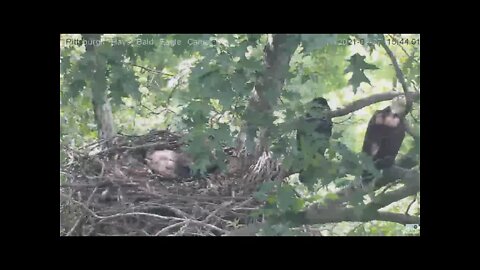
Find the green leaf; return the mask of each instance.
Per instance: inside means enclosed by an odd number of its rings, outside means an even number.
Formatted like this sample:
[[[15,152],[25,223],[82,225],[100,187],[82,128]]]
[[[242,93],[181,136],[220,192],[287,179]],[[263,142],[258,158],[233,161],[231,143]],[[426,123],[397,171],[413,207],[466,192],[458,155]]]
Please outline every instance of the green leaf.
[[[298,212],[304,209],[305,205],[305,200],[304,200],[300,198],[296,198],[294,203],[291,208],[293,212]]]
[[[240,43],[238,46],[234,47],[231,51],[232,57],[239,57],[240,59],[245,58],[245,55],[247,51],[247,48],[249,45],[247,41]]]
[[[219,100],[221,105],[225,108],[230,108],[232,105],[236,96],[236,93],[232,90],[225,86],[225,89],[219,90],[217,95],[216,95]]]
[[[247,89],[246,84],[248,80],[245,76],[244,74],[238,72],[234,74],[233,74],[230,80],[231,84],[233,88],[236,93],[243,94],[252,89]]]
[[[359,154],[359,159],[364,169],[371,173],[375,178],[381,176],[381,172],[375,167],[372,157],[362,152],[360,153]]]
[[[143,35],[140,35],[134,40],[133,45],[135,46],[127,46],[125,54],[132,58],[134,58],[134,54],[138,55],[140,59],[144,59],[147,55],[149,53],[154,51],[157,46],[159,39],[163,37],[163,35],[141,34]]]
[[[338,166],[339,174],[341,175],[346,173],[354,175],[360,175],[362,171],[362,167],[359,162],[359,158],[357,154],[352,151],[344,144],[340,142],[336,142],[331,144],[331,148],[338,154],[341,156],[341,163],[339,167]]]
[[[122,102],[121,98],[130,96],[137,100],[141,100],[141,93],[139,90],[139,83],[132,68],[128,67],[118,66],[112,66],[109,76],[111,83],[109,88],[111,93],[112,101],[115,104],[121,104]]]
[[[364,196],[360,193],[353,193],[353,194],[349,202],[353,205],[357,207],[353,208],[355,213],[360,215],[364,213],[363,212],[365,208],[364,200]]]
[[[296,158],[290,155],[287,155],[282,162],[282,167],[283,165],[286,170],[290,170],[293,166],[292,167],[293,163],[298,159],[294,159]]]
[[[247,45],[256,45],[257,41],[258,42],[262,35],[260,34],[249,34],[248,33],[247,38],[249,44]]]
[[[343,135],[343,131],[336,131],[332,134],[331,138],[335,140],[341,138]]]
[[[204,46],[210,46],[211,44],[210,40],[210,35],[198,34],[176,34],[170,36],[167,40],[175,45],[171,47],[174,54],[179,56],[183,54],[188,51],[197,51],[202,50]]]
[[[222,143],[229,145],[231,144],[233,139],[230,134],[230,129],[229,125],[224,123],[219,123],[217,129],[213,129],[208,132],[209,134],[213,135],[214,139],[215,142]]]
[[[274,235],[282,236],[283,235],[292,235],[293,233],[291,232],[289,227],[285,224],[276,224],[271,226],[274,232]]]
[[[260,187],[259,192],[268,193],[270,193],[276,185],[276,183],[274,182],[265,182],[263,183],[262,183]]]
[[[336,200],[340,197],[335,193],[329,193],[325,196],[325,200],[326,199],[334,201],[332,200]]]
[[[74,97],[78,96],[78,95],[83,89],[86,85],[86,83],[84,79],[75,79],[70,83],[68,87],[69,89],[69,96]]]
[[[304,84],[306,81],[310,79],[310,75],[309,74],[305,74],[301,76],[301,84]]]
[[[335,45],[337,40],[337,34],[302,34],[301,37],[301,41],[304,48],[305,53],[309,53],[315,50],[319,50],[329,45]]]
[[[172,35],[168,40],[170,43],[175,44],[172,48],[173,53],[178,56],[182,55],[183,53],[189,49],[190,49],[191,46],[188,45],[188,39],[190,39],[190,36],[188,35],[183,34],[179,34],[177,35]]]
[[[351,180],[344,178],[340,178],[336,180],[335,181],[335,186],[338,188],[340,188],[348,186],[351,182]]]
[[[289,210],[296,203],[297,197],[296,199],[296,194],[292,186],[288,185],[284,185],[279,188],[278,193],[278,204],[279,210],[285,212]]]
[[[247,59],[248,58],[242,59],[238,62],[238,68],[244,68],[250,71],[251,72],[255,72],[262,71],[263,69],[263,65],[261,60],[253,58]]]
[[[295,101],[300,100],[301,96],[298,92],[290,91],[286,90],[288,91],[282,91],[282,99],[286,100]],[[287,111],[290,113],[295,113],[291,110]],[[292,117],[287,116],[287,119]],[[291,116],[293,116],[292,114]]]

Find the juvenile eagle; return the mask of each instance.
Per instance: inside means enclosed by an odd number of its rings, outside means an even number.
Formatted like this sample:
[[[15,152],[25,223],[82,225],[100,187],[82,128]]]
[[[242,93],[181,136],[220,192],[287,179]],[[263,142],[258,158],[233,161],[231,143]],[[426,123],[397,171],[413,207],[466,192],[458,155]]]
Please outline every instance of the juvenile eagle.
[[[404,117],[405,117],[406,102],[404,96],[400,96],[393,99],[391,105],[381,110],[377,110],[373,115],[369,121],[363,144],[362,151],[363,152],[372,157],[376,168],[379,170],[391,167],[394,163],[396,157],[404,139],[406,130]],[[369,183],[373,178],[369,172],[364,171],[362,175],[363,183]]]
[[[299,152],[308,148],[311,150],[314,148],[312,152],[323,156],[329,144],[329,140],[332,134],[332,122],[328,114],[331,110],[326,99],[324,98],[315,98],[310,103],[310,107],[305,116],[301,119],[299,127],[297,131],[297,148]],[[313,177],[313,171],[308,168],[304,169],[300,172],[299,179],[303,184],[309,178]]]

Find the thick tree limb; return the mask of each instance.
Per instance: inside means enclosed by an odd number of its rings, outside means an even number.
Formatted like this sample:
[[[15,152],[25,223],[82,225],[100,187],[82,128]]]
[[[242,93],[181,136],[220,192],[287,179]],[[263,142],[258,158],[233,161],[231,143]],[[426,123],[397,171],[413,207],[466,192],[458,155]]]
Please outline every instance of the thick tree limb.
[[[352,222],[366,222],[375,220],[384,221],[395,222],[401,224],[420,224],[420,218],[418,217],[395,213],[385,212],[376,212],[370,215],[366,215],[358,216],[352,208],[348,209],[341,209],[336,211],[322,212],[315,212],[316,215],[312,215],[308,217],[310,224],[320,224],[341,222],[345,221]],[[264,224],[262,223],[255,223],[230,232],[225,236],[253,236],[257,234],[260,230]]]
[[[373,199],[372,202],[368,203],[362,211],[357,211],[353,208],[349,208],[339,205],[337,200],[329,202],[325,205],[313,205],[307,208],[306,210],[291,216],[294,220],[298,220],[299,224],[320,224],[341,222],[345,221],[354,222],[366,222],[374,220],[387,221],[403,224],[417,224],[421,221],[419,217],[387,212],[377,211],[380,209],[402,199],[415,194],[420,190],[420,176],[418,171],[414,170],[408,170],[396,166],[384,171],[382,178],[377,183],[376,189],[401,178],[405,186],[399,189],[381,194]],[[242,235],[255,235],[261,228],[263,224],[253,224],[230,233],[229,235],[237,236]],[[353,193],[365,195],[366,191],[359,189],[351,192],[347,197],[352,199]]]
[[[376,184],[376,189],[400,178],[401,178],[406,185],[399,189],[382,194],[374,198],[369,204],[368,203],[360,216],[351,208],[340,207],[334,202],[325,206],[312,205],[305,213],[305,219],[309,224],[327,223],[345,221],[363,221],[380,220],[397,222],[397,220],[403,221],[402,224],[415,223],[419,223],[419,218],[405,215],[381,212],[377,212],[377,210],[409,196],[414,195],[420,190],[420,176],[418,171],[405,169],[395,166],[383,172],[383,176]],[[355,192],[364,195],[364,190],[356,190]],[[350,198],[354,194],[350,194]]]
[[[402,224],[417,224],[420,222],[420,218],[418,217],[395,213],[387,212],[373,212],[367,214],[365,210],[362,214],[357,214],[353,208],[337,208],[333,209],[318,209],[314,211],[310,210],[306,216],[307,224],[321,224],[341,222],[366,222],[375,220],[384,221],[396,222]]]
[[[376,215],[375,220],[379,220],[386,221],[394,222],[405,225],[406,224],[419,224],[420,222],[420,218],[418,217],[402,214],[386,212],[377,212],[377,217]]]
[[[86,57],[90,56],[90,60],[88,64],[91,71],[85,75],[92,81],[91,85],[92,97],[92,103],[94,111],[94,116],[97,126],[98,134],[100,139],[105,139],[109,144],[108,140],[114,137],[116,133],[113,118],[112,109],[108,97],[106,75],[106,62],[105,58],[98,54],[96,50],[98,45],[94,44],[100,44],[101,38],[101,34],[82,34],[82,37],[89,42],[85,45]]]
[[[264,71],[258,79],[246,110],[257,117],[265,117],[272,114],[272,108],[275,106],[283,88],[285,79],[289,69],[289,63],[292,56],[300,41],[300,35],[280,34],[274,34],[264,50]],[[258,158],[268,145],[267,139],[268,135],[268,128],[261,128],[257,146],[254,157]],[[242,127],[242,130],[237,138],[237,150],[243,147],[245,139],[252,139],[246,138],[245,133],[250,129],[256,128],[247,120],[246,126]]]
[[[399,179],[403,179],[403,182],[410,184],[414,190],[418,192],[420,183],[420,179],[419,174],[417,171],[405,169],[397,166],[394,166],[384,171],[382,177],[376,180],[374,187],[360,188],[353,185],[347,187],[337,192],[338,199],[326,201],[331,206],[338,206],[346,202],[350,201],[353,197],[366,195],[368,193],[378,189],[394,182]],[[387,201],[381,203],[382,206],[375,209],[378,209],[398,200],[398,199],[392,201],[388,203],[388,198]],[[414,191],[409,190],[407,191],[403,191],[409,193]],[[380,196],[376,198],[385,198]],[[382,193],[385,194],[392,194],[390,193]]]
[[[419,186],[415,185],[408,185],[408,184],[403,187],[399,189],[395,190],[374,198],[372,202],[368,204],[368,208],[371,209],[377,210],[400,200],[409,196],[415,195],[419,190]]]
[[[392,92],[387,92],[383,93],[375,94],[368,97],[357,100],[351,103],[346,105],[342,108],[335,110],[330,113],[331,118],[337,117],[344,116],[352,112],[356,111],[373,104],[384,101],[390,100],[398,96],[404,95],[405,94],[400,92],[394,91],[390,91]],[[413,99],[417,99],[420,94],[417,92],[409,92],[407,95]]]

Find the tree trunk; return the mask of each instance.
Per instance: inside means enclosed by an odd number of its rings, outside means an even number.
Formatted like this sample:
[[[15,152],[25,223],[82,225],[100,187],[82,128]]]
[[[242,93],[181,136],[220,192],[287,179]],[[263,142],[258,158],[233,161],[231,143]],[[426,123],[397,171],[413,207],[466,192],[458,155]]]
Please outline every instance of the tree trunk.
[[[101,139],[109,140],[115,135],[115,131],[111,106],[107,96],[106,65],[106,59],[96,52],[96,47],[101,45],[101,34],[84,34],[83,37],[86,41],[86,55],[89,59],[91,73],[89,74],[91,78],[92,102],[96,124],[97,124],[98,136]]]
[[[247,112],[251,112],[254,115],[259,115],[269,117],[273,115],[273,108],[275,107],[283,89],[284,84],[289,68],[289,63],[292,56],[299,44],[301,37],[297,34],[293,35],[283,34],[273,34],[265,48],[264,61],[265,68],[263,73],[257,81],[247,108]],[[259,134],[254,153],[245,152],[242,158],[247,159],[251,154],[254,164],[250,167],[250,171],[246,177],[248,182],[263,180],[271,177],[274,172],[278,167],[277,162],[272,160],[268,148],[270,144],[269,139],[269,128],[264,126],[257,127],[251,124],[247,119],[237,140],[237,151],[245,146],[245,140],[253,140],[254,132],[258,128]]]

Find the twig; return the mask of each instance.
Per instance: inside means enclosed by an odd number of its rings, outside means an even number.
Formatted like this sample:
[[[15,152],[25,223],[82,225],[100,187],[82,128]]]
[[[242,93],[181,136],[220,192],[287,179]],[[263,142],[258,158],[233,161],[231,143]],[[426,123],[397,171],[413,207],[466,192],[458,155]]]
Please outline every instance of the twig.
[[[390,49],[386,43],[384,37],[380,42],[381,46],[384,48],[390,59],[394,67],[396,74],[397,77],[401,84],[406,97],[406,107],[405,114],[406,114],[411,110],[412,106],[412,100],[411,96],[408,95],[409,91],[408,86],[406,83],[403,72],[400,68],[398,63],[393,53]]]
[[[165,227],[156,233],[155,236],[158,236],[166,232],[171,229],[188,223],[190,221],[188,220],[184,220],[184,221],[173,224],[166,227]]]
[[[204,221],[207,222],[208,222],[208,221],[211,217],[215,216],[218,211],[222,209],[224,209],[228,206],[232,204],[235,201],[229,201],[222,203],[222,205],[207,216]]]
[[[251,211],[256,210],[259,208],[253,207],[236,207],[231,209],[234,211],[240,210]]]
[[[127,149],[132,150],[146,148],[154,147],[158,146],[165,147],[171,146],[171,143],[160,143],[156,142],[158,143],[150,143],[137,146],[133,146],[131,147],[127,146],[119,147],[118,149],[122,150],[123,149]]]
[[[223,113],[221,112],[216,112],[215,115],[214,115],[210,118],[209,123],[210,128],[212,128],[215,123],[219,123],[218,122],[223,115]]]
[[[174,213],[178,216],[182,217],[186,219],[188,218],[192,218],[190,215],[179,209],[172,206],[160,204],[152,204],[151,203],[152,207],[145,206],[144,208],[140,207],[141,210],[144,211],[148,210],[152,210],[152,208],[159,209],[165,209],[170,211]]]
[[[392,183],[387,184],[383,190],[381,191],[379,195],[382,195],[383,194],[389,189],[396,184],[396,182],[392,182]]]
[[[190,223],[188,221],[178,232],[173,235],[174,236],[176,236],[185,232],[186,228],[188,227]]]
[[[358,225],[353,228],[350,232],[354,232],[360,227],[364,225],[364,223],[359,223]]]
[[[333,124],[341,124],[351,119],[354,114],[352,112],[348,118],[343,120],[339,122],[333,122],[332,120]]]
[[[146,106],[142,104],[140,105],[145,108],[151,112],[153,114],[158,115],[162,113],[160,112],[155,112]]]
[[[207,227],[211,229],[216,230],[224,234],[228,232],[227,231],[210,224],[207,224],[203,222],[196,220],[188,219],[173,217],[168,217],[155,214],[140,212],[138,212],[120,213],[108,216],[100,216],[87,207],[82,203],[75,200],[70,197],[65,195],[61,193],[60,195],[68,199],[84,208],[91,215],[96,218],[104,220],[116,218],[120,217],[133,216],[144,216],[156,218],[164,220],[171,220],[182,221],[189,220],[191,223]]]
[[[417,194],[415,194],[414,198],[408,206],[405,212],[405,215],[409,215],[409,213],[408,213],[411,207],[416,200],[417,198]]]
[[[155,70],[145,67],[134,64],[131,64],[132,66],[141,68],[142,69],[146,70],[153,73],[164,75],[171,77],[173,77],[176,75],[166,73],[161,71]]]
[[[170,113],[176,114],[175,112],[170,109],[166,108],[163,108],[160,112],[156,112],[146,106],[142,104],[141,106],[145,108],[151,112],[152,114],[159,115],[165,112],[169,112]]]
[[[412,58],[413,60],[414,61],[418,63],[420,62],[416,59],[415,59],[414,55],[411,55],[408,53],[407,52],[402,45],[397,42],[397,44],[407,56],[408,58]],[[393,36],[389,34],[388,36],[393,40],[396,38],[394,37]]]
[[[407,120],[406,118],[404,121],[405,125],[405,129],[407,130],[404,130],[416,140],[419,139],[419,135],[413,130],[413,128]]]
[[[414,116],[412,112],[410,114],[413,120],[417,123],[419,123],[419,120]]]
[[[79,148],[80,150],[83,149],[90,147],[97,144],[99,145],[107,141],[106,139],[100,139],[100,140],[90,143]],[[116,137],[115,135],[114,137]],[[66,147],[68,147],[67,145]],[[71,150],[73,150],[72,148]]]
[[[100,175],[94,176],[88,176],[84,169],[82,168],[83,175],[87,178],[91,180],[96,179],[102,179],[104,175],[104,173],[105,163],[99,159],[97,158],[93,159],[97,162],[99,162],[102,166],[101,170]]]
[[[355,101],[351,103],[344,106],[345,107],[330,112],[329,115],[332,118],[343,116],[373,104],[376,103],[385,101],[390,100],[398,96],[405,95],[404,93],[400,93],[395,91],[388,92],[382,93],[372,95]],[[412,100],[419,96],[420,94],[416,92],[408,92],[407,96],[411,97]]]
[[[77,220],[73,227],[71,229],[66,235],[66,236],[70,236],[76,230],[80,224],[83,219],[84,221],[84,217],[82,214]],[[90,204],[92,199],[98,188],[96,187],[95,187],[88,199],[86,203],[86,204],[87,209]]]

